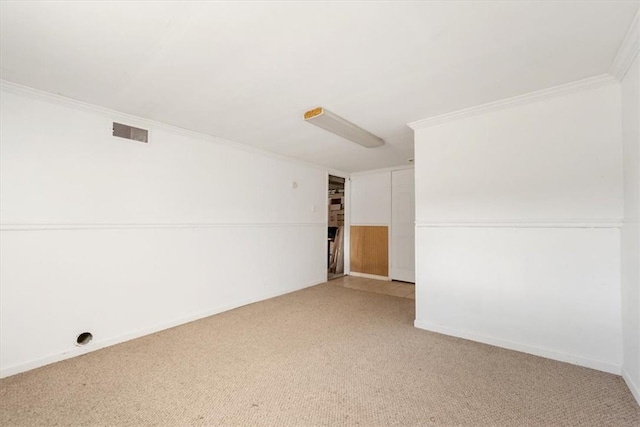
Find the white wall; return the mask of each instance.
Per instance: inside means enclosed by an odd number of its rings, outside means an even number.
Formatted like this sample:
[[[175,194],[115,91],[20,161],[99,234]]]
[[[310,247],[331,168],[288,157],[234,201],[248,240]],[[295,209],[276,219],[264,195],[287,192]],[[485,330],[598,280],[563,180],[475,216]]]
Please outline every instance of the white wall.
[[[637,401],[640,402],[640,63],[640,59],[636,58],[623,79],[621,87],[622,99],[622,131],[624,162],[624,220],[621,234],[622,248],[622,309],[623,331],[623,349],[624,355],[623,374]]]
[[[390,275],[392,279],[415,283],[415,178],[413,169],[391,171],[391,203],[392,207],[391,211],[390,256]]]
[[[379,225],[390,226],[391,220],[391,170],[382,170],[363,173],[352,174],[351,179],[351,200],[350,204],[351,210],[351,225]]]
[[[324,281],[326,277],[326,171],[248,150],[211,138],[144,121],[3,84],[1,103],[1,269],[0,368],[4,376],[217,312]],[[151,129],[149,145],[110,136],[112,120]],[[74,346],[77,333],[91,330],[95,340],[85,348]]]
[[[416,127],[417,288],[416,293],[416,326],[545,356],[611,372],[619,372],[622,361],[620,306],[619,226],[622,210],[620,115],[620,95],[617,85],[609,84],[492,110],[428,127]]]
[[[615,87],[610,86],[483,114],[416,131],[416,149],[420,150],[421,157],[416,159],[416,196],[423,201],[417,204],[417,219],[423,221],[491,221],[606,220],[620,218],[622,206],[619,96]]]

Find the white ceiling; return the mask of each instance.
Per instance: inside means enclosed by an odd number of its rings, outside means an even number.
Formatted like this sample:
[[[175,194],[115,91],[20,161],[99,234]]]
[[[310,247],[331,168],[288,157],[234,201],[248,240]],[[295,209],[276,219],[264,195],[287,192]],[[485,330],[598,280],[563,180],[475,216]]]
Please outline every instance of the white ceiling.
[[[413,154],[412,132],[405,124],[416,120],[597,75],[607,72],[639,6],[640,2],[521,2],[282,2],[216,3],[192,2],[1,2],[1,75],[3,79],[116,110],[239,142],[314,163],[349,172],[406,164]],[[365,149],[302,121],[303,112],[319,105],[386,139],[382,148]]]

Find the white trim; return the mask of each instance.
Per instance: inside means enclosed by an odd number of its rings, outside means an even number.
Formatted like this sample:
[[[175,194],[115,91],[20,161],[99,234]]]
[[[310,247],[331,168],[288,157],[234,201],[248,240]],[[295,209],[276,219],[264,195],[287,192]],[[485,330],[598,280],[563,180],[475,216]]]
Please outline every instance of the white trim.
[[[330,245],[328,237],[328,233],[325,233],[323,237],[324,243],[323,263],[326,267],[327,282],[329,279],[329,267],[328,263],[329,251]],[[329,219],[330,215],[327,207],[323,205],[324,209],[325,226],[328,231],[329,225]],[[325,183],[325,197],[328,197],[329,189],[329,181],[331,174],[326,172]],[[345,181],[346,184],[346,178]]]
[[[417,234],[417,228],[414,232],[414,255],[415,279],[414,286],[415,284],[414,293],[414,312],[416,317],[420,315],[420,310],[418,304],[422,300],[420,297],[422,289],[422,280],[420,280],[420,252],[419,250],[420,246]]]
[[[609,73],[618,80],[622,80],[636,57],[640,51],[640,10],[635,16],[624,39],[619,48],[616,56],[610,67]]]
[[[482,335],[471,332],[445,327],[416,319],[414,322],[414,327],[434,332],[483,343],[512,350],[530,354],[572,364],[586,367],[614,374],[620,375],[621,371],[621,366],[617,364],[592,359],[576,355],[538,347]]]
[[[313,222],[309,223],[8,223],[0,224],[1,231],[25,230],[86,229],[156,228],[216,228],[239,227],[285,227],[326,226],[325,222]],[[615,228],[619,227],[624,223],[637,223],[639,218],[627,218],[620,220],[616,219],[606,220],[592,220],[588,219],[570,220],[495,220],[461,221],[441,220],[415,221],[416,227],[470,227],[474,226],[481,227],[548,227],[552,226],[563,227]],[[386,223],[355,223],[350,226],[390,226]]]
[[[355,172],[351,173],[351,177],[378,173],[398,171],[399,170],[413,169],[416,167],[412,164],[408,165],[405,165],[388,167],[384,168],[370,170]]]
[[[0,378],[6,377],[64,360],[144,336],[211,316],[243,306],[283,295],[326,282],[326,278],[320,281],[316,281],[289,290],[267,293],[257,297],[250,298],[194,314],[156,325],[151,327],[138,330],[115,337],[109,338],[99,341],[91,341],[91,343],[81,347],[74,346],[63,352],[47,356],[37,359],[0,369]]]
[[[618,228],[622,227],[622,219],[614,219],[556,219],[534,220],[441,220],[416,221],[414,225],[418,228],[435,228],[440,227],[444,228],[459,227],[504,228]]]
[[[347,180],[350,178],[350,174],[346,172],[332,171],[328,170],[328,175],[336,176],[337,177],[344,178],[345,180],[345,185]]]
[[[344,236],[344,248],[343,246],[344,254],[344,266],[343,273],[346,275],[350,274],[350,264],[351,260],[350,255],[350,250],[351,238],[350,234],[351,222],[350,218],[351,212],[351,179],[346,177],[345,182],[345,192],[344,196],[345,200],[344,208],[345,212],[344,219],[344,228],[343,232]]]
[[[328,183],[330,175],[341,177],[345,179],[343,196],[344,200],[344,209],[343,234],[343,274],[348,276],[350,268],[350,216],[349,218],[350,210],[350,177],[347,175],[343,176],[339,175],[335,175],[331,173],[327,173],[327,177],[326,182],[327,182],[325,195],[326,193],[328,196]],[[328,228],[329,218],[328,211],[325,206],[326,223],[324,225]],[[325,254],[328,253],[329,242],[326,240]],[[327,270],[327,277],[328,275],[328,268]]]
[[[617,83],[617,80],[612,76],[608,74],[600,75],[529,93],[484,104],[442,114],[411,122],[407,124],[412,129],[417,130],[455,120],[519,105],[530,103],[550,98],[564,95],[580,91]]]
[[[59,105],[99,114],[108,118],[112,121],[129,121],[133,125],[160,128],[177,134],[225,145],[247,152],[258,154],[275,159],[326,171],[333,175],[349,176],[349,173],[324,166],[303,161],[245,144],[239,143],[222,138],[152,120],[113,110],[70,98],[0,79],[0,88],[5,91],[55,103]],[[150,137],[152,129],[148,129]]]
[[[365,273],[355,272],[351,271],[348,275],[356,277],[359,277],[373,279],[387,281],[391,281],[392,279],[391,278],[387,276],[383,276]]]
[[[325,227],[326,223],[321,223],[132,223],[94,224],[47,224],[43,223],[5,224],[0,224],[0,231],[38,231],[61,230],[98,230],[121,229],[165,229],[188,228],[232,228],[257,227]]]
[[[640,386],[633,381],[627,371],[626,371],[623,366],[622,371],[622,376],[628,387],[633,396],[638,404],[640,405]]]

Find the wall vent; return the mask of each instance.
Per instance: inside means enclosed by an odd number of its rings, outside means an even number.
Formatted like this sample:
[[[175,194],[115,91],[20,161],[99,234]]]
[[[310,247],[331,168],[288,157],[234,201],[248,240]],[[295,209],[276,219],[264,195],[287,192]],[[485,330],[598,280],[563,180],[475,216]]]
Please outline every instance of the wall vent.
[[[148,130],[142,129],[119,123],[113,122],[113,136],[129,139],[141,142],[148,143]]]

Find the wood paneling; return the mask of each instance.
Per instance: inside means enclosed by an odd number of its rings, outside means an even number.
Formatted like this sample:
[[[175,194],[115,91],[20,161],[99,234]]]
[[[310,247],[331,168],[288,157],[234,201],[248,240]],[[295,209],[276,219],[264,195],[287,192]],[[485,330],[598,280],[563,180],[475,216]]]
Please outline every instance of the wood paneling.
[[[388,265],[388,226],[351,226],[350,249],[350,253],[351,271],[382,276],[388,276],[389,272]]]

